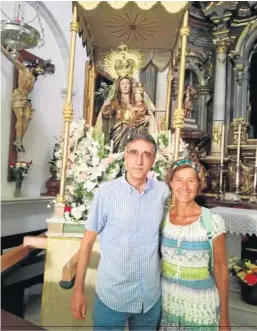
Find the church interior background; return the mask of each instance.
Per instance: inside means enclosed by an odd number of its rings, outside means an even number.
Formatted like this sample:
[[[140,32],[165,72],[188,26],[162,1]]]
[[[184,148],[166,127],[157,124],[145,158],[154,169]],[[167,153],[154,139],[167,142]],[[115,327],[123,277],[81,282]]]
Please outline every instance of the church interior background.
[[[135,89],[144,101],[145,108],[139,118],[126,117],[122,119],[128,133],[132,126],[140,129],[147,124],[158,143],[160,154],[153,172],[159,178],[163,178],[165,167],[171,160],[186,155],[201,162],[207,171],[207,188],[198,199],[200,204],[214,209],[224,217],[227,230],[227,247],[229,257],[247,258],[257,261],[257,47],[257,1],[203,1],[133,2],[110,2],[32,1],[26,2],[1,2],[1,210],[2,228],[1,237],[2,309],[31,323],[50,329],[59,326],[73,328],[92,325],[91,315],[100,244],[95,245],[86,280],[89,300],[89,313],[85,322],[77,321],[72,318],[69,305],[76,268],[76,255],[93,192],[101,181],[115,178],[122,173],[122,146],[117,144],[124,138],[109,135],[109,127],[116,118],[106,111],[108,119],[95,139],[92,128],[96,129],[103,112],[103,103],[113,97],[117,70],[134,73]],[[257,323],[256,293],[254,302],[246,302],[242,297],[237,283],[232,278],[230,296],[230,318],[235,330],[256,330]],[[80,173],[84,155],[80,159],[73,152],[89,151],[95,145],[94,153],[103,155],[94,166],[97,176]],[[137,114],[141,108],[136,103],[135,108]],[[18,116],[23,111],[23,118]]]

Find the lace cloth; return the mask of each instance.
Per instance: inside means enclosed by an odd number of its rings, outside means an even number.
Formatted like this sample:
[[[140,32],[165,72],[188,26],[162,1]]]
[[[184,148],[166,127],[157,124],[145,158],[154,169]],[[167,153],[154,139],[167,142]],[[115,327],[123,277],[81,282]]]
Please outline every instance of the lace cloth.
[[[243,235],[250,234],[248,235],[257,234],[257,210],[252,210],[236,208],[222,207],[216,207],[211,209],[213,210],[212,211],[218,214],[224,219],[226,228],[226,232],[228,232],[232,234],[234,233],[238,235],[242,234]]]

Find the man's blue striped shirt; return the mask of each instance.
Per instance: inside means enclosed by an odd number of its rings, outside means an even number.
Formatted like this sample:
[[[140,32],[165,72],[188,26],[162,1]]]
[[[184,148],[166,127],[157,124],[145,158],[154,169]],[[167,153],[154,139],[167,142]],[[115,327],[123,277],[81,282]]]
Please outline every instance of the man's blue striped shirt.
[[[94,197],[86,225],[87,229],[98,232],[99,234],[101,257],[98,269],[96,292],[103,303],[112,309],[121,312],[138,313],[147,311],[154,305],[161,295],[160,278],[161,269],[158,251],[159,239],[159,231],[164,210],[164,206],[169,194],[169,190],[167,184],[149,178],[144,190],[141,194],[125,180],[125,176],[119,178],[101,185]]]

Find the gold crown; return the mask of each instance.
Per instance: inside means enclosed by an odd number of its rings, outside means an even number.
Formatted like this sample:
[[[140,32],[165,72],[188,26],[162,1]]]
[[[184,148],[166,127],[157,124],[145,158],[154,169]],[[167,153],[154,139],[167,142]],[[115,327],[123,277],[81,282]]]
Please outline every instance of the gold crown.
[[[134,90],[133,88],[134,94],[140,93],[138,94],[144,94],[144,88],[143,84],[139,83],[137,83],[134,88]]]
[[[134,49],[130,49],[122,43],[116,50],[112,50],[105,55],[104,62],[104,68],[107,73],[114,79],[121,77],[127,76],[131,77],[135,77],[142,68],[143,63],[143,59],[142,54],[138,50]]]

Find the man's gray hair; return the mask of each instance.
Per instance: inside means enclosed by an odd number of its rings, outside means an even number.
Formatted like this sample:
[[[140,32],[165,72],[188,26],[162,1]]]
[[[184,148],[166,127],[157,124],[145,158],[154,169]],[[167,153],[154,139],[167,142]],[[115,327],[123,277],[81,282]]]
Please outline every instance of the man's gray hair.
[[[149,143],[153,145],[154,147],[154,152],[156,155],[157,151],[157,144],[155,140],[150,134],[146,133],[139,133],[141,134],[137,134],[130,136],[128,140],[127,139],[126,147],[127,149],[128,144],[132,143],[132,142],[141,140]]]

